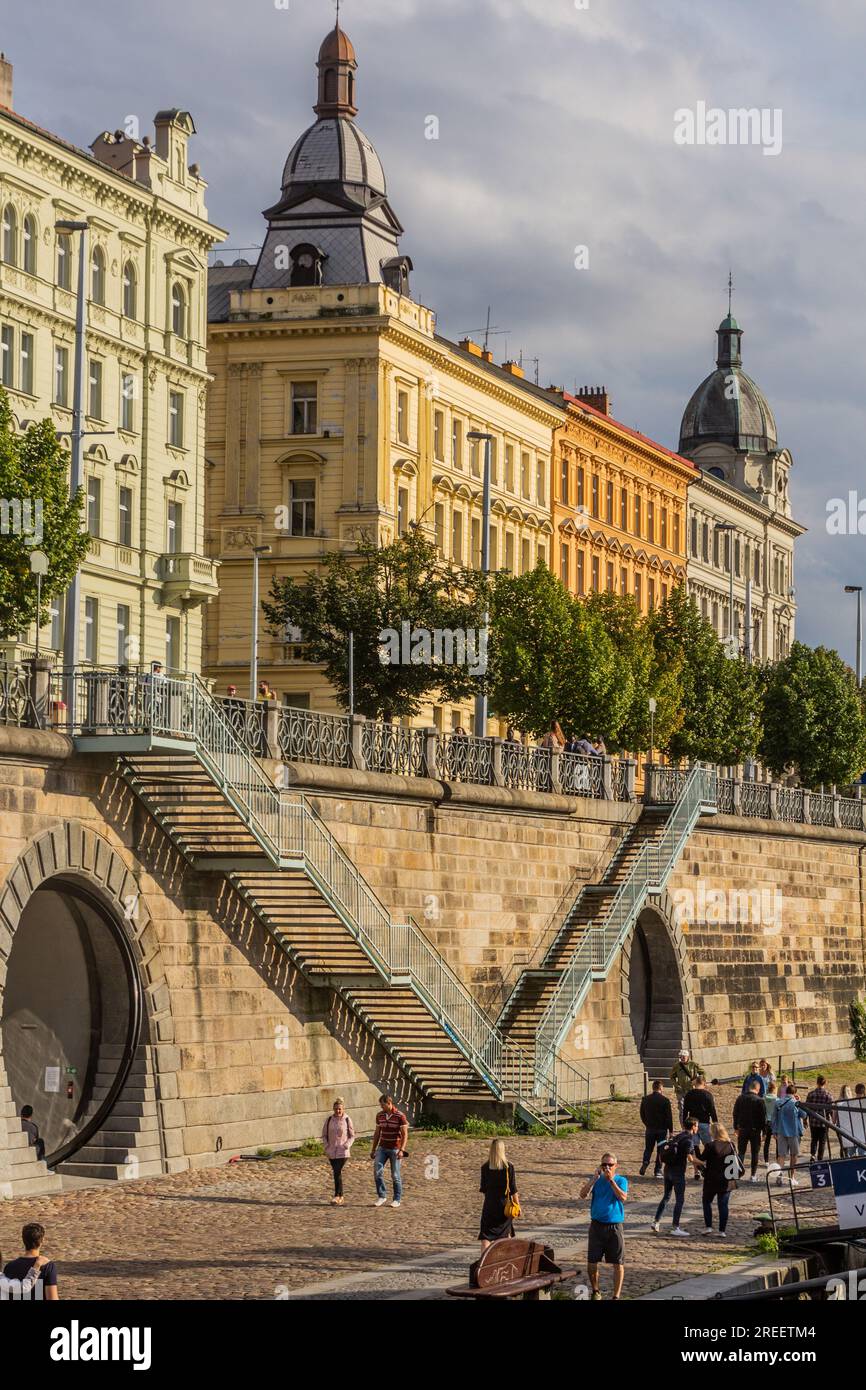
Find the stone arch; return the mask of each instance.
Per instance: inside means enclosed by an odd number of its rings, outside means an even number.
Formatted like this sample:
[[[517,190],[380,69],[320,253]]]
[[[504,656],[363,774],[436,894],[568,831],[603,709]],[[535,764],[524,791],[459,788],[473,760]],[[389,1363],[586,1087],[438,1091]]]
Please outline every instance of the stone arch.
[[[0,887],[0,1012],[2,1016],[9,961],[15,937],[30,900],[39,889],[63,888],[64,884],[85,890],[125,938],[140,981],[142,1005],[141,1046],[146,1048],[155,1072],[157,1098],[176,1097],[179,1054],[174,1046],[174,1027],[169,990],[156,930],[135,874],[105,837],[78,820],[66,820],[35,837],[18,857]],[[0,1090],[8,1084],[4,1058],[0,1053]],[[163,1130],[162,1105],[158,1125]]]
[[[692,1026],[696,1009],[686,935],[679,924],[671,896],[665,891],[659,897],[649,899],[639,915],[638,922],[623,947],[621,955],[621,1011],[624,1033],[633,1039],[633,1044],[650,1071],[658,1070],[672,1048],[673,1054],[666,1066],[669,1072],[681,1045],[693,1049]],[[645,988],[650,991],[648,1002],[649,1018],[642,1017],[640,1000],[635,998],[635,993]],[[652,1013],[655,1009],[655,1029]]]

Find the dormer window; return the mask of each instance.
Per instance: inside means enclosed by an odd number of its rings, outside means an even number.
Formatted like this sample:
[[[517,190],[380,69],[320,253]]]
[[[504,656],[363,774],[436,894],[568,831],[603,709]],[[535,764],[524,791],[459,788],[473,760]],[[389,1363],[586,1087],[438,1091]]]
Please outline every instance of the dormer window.
[[[323,282],[323,264],[325,257],[324,253],[317,247],[311,244],[300,244],[292,249],[291,254],[290,286],[320,286]]]

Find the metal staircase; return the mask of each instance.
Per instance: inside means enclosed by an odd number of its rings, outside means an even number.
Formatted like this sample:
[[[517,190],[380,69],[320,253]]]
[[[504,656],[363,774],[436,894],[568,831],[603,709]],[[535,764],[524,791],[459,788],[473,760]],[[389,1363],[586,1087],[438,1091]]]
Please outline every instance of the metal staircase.
[[[507,1039],[481,1009],[468,989],[413,921],[395,922],[302,793],[279,791],[255,758],[244,748],[218,704],[196,677],[158,678],[117,672],[75,672],[69,722],[78,748],[119,753],[123,777],[181,853],[193,866],[225,875],[307,980],[333,989],[429,1099],[495,1098],[514,1104],[526,1120],[553,1128],[589,1102],[589,1078],[552,1053],[545,1059]]]

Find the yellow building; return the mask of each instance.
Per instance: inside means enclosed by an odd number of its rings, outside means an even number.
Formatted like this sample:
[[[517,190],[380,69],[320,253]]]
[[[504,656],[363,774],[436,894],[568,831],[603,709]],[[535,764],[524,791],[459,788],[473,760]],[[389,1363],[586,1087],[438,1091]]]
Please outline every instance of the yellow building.
[[[187,153],[194,126],[188,112],[167,109],[156,114],[154,139],[131,130],[101,133],[87,152],[40,128],[13,110],[12,65],[0,58],[0,373],[18,427],[48,416],[60,432],[70,432],[75,346],[79,235],[58,233],[55,222],[88,221],[84,471],[91,550],[82,568],[79,660],[103,664],[161,661],[186,670],[200,670],[202,638],[201,605],[216,593],[215,564],[203,554],[204,496],[204,418],[206,387],[206,271],[208,250],[224,235],[208,222],[204,199],[206,185]],[[60,653],[63,643],[62,599],[41,636],[42,651]],[[3,643],[3,655],[13,660],[31,653],[36,632]]]
[[[693,464],[611,418],[607,394],[600,388],[577,397],[564,393],[566,420],[555,432],[553,484],[553,526],[556,539],[555,571],[569,590],[579,596],[598,591],[632,595],[644,614],[660,604],[686,576],[686,526],[688,485],[699,475]]]
[[[491,567],[520,573],[553,559],[550,484],[553,434],[565,415],[562,398],[533,385],[514,362],[496,365],[490,353],[468,340],[454,344],[436,333],[435,314],[410,298],[411,261],[399,252],[400,225],[387,199],[384,175],[373,146],[354,124],[356,63],[350,42],[337,27],[320,50],[318,120],[298,139],[285,164],[281,200],[267,214],[268,232],[257,264],[216,265],[210,275],[209,367],[213,375],[207,425],[209,552],[220,564],[220,595],[207,613],[206,668],[221,693],[230,682],[246,695],[250,662],[253,547],[271,547],[261,561],[261,592],[267,594],[273,576],[302,576],[335,548],[351,550],[362,535],[385,544],[417,522],[455,563],[480,563],[483,446],[467,439],[472,430],[492,433]],[[258,672],[287,703],[321,709],[337,708],[322,671],[304,662],[297,642],[271,639],[261,627]],[[439,726],[469,721],[469,710],[436,709]]]

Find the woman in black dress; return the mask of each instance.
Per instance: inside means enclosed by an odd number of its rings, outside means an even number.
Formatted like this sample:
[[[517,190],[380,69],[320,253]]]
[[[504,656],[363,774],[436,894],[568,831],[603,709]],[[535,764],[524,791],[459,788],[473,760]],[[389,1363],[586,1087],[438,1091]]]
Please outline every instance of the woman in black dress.
[[[513,1219],[505,1216],[504,1209],[507,1192],[513,1198],[517,1198],[515,1170],[512,1164],[508,1162],[503,1138],[496,1138],[491,1142],[488,1160],[481,1168],[480,1191],[485,1195],[478,1238],[482,1243],[482,1250],[487,1248],[493,1241],[514,1236]]]

